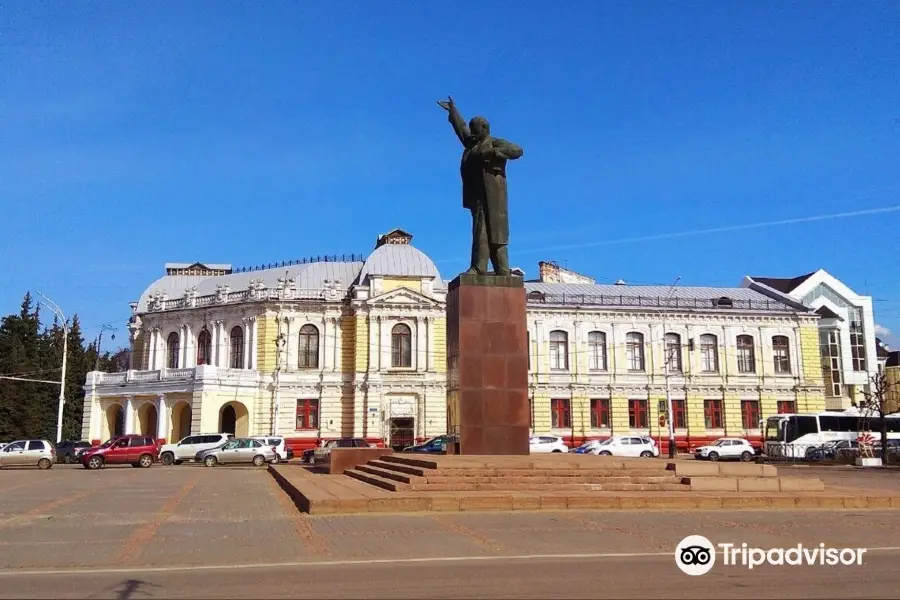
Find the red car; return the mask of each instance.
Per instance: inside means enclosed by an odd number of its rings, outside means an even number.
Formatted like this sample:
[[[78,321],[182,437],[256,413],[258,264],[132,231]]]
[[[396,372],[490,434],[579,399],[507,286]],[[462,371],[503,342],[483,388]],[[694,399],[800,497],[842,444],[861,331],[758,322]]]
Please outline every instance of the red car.
[[[81,464],[87,469],[98,469],[108,464],[130,464],[134,467],[148,468],[159,459],[159,447],[152,437],[140,435],[125,435],[114,437],[98,447],[94,447],[84,451],[79,457]]]

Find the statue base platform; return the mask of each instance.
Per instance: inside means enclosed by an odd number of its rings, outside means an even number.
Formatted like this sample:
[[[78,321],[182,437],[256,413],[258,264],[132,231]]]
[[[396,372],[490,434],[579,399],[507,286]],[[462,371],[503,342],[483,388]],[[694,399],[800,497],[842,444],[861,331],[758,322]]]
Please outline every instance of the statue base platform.
[[[448,325],[447,338],[448,360],[448,432],[459,435],[459,453],[463,455],[529,455],[530,412],[528,398],[528,358],[526,316],[526,297],[523,278],[514,276],[476,275],[462,274],[448,285],[447,309]]]

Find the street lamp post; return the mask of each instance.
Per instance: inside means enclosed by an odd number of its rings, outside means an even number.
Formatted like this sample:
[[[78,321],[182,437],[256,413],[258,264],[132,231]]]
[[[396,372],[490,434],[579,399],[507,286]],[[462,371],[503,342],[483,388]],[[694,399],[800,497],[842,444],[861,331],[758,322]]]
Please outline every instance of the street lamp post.
[[[662,318],[662,342],[664,361],[664,375],[666,399],[667,416],[668,434],[669,441],[668,446],[668,454],[670,459],[674,459],[676,454],[676,447],[675,432],[673,418],[673,406],[670,392],[669,373],[669,364],[671,357],[667,347],[666,312],[660,307],[659,312]],[[666,304],[674,292],[677,284],[681,278],[679,275],[674,281],[664,301]]]
[[[67,359],[68,323],[61,309],[52,301],[39,291],[37,293],[43,298],[44,302],[56,315],[62,324],[63,332],[63,349],[61,370],[60,389],[58,400],[57,431],[56,441],[58,445],[62,440],[62,434],[63,416],[65,400],[65,387]]]
[[[96,350],[97,354],[95,361],[95,366],[94,371],[99,371],[99,367],[101,352],[101,345],[103,333],[105,331],[109,331],[113,332],[111,335],[111,339],[115,340],[115,334],[116,328],[107,324],[103,324],[101,328],[99,335],[98,334],[97,346]]]

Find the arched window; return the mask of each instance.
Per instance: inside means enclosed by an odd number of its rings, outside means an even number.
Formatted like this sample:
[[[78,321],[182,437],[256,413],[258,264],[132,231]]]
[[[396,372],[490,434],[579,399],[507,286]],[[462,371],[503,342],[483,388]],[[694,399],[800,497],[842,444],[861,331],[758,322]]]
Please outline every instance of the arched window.
[[[589,369],[594,370],[603,371],[607,370],[607,359],[606,336],[605,332],[596,331],[588,333],[589,365]]]
[[[197,340],[197,365],[207,365],[212,364],[212,340],[210,332],[204,327],[199,334]]]
[[[408,325],[402,324],[398,324],[393,327],[391,334],[391,342],[392,354],[391,363],[392,367],[408,368],[412,366],[411,337],[411,331]]]
[[[702,334],[700,338],[701,364],[701,371],[707,373],[718,373],[718,347],[716,335],[711,334]]]
[[[629,332],[626,336],[626,358],[629,371],[645,371],[644,350],[644,335],[638,332]]]
[[[234,369],[244,369],[244,331],[242,326],[236,326],[231,329],[230,336],[230,367]]]
[[[299,348],[298,365],[300,369],[318,368],[319,364],[319,333],[316,327],[311,324],[307,324],[300,328],[299,337]]]
[[[675,333],[667,333],[665,337],[665,346],[666,350],[665,361],[665,368],[670,372],[682,372],[682,353],[681,338],[679,334]]]
[[[755,350],[752,336],[748,335],[739,335],[736,340],[737,348],[737,353],[738,371],[742,373],[755,373]]]
[[[167,368],[172,369],[178,368],[179,360],[179,350],[180,346],[179,341],[179,333],[173,332],[167,336],[167,349],[166,362]]]
[[[789,346],[789,339],[785,336],[773,336],[772,341],[775,374],[789,374],[791,370]]]
[[[568,370],[568,337],[566,332],[558,330],[550,332],[549,336],[550,346],[550,370]]]

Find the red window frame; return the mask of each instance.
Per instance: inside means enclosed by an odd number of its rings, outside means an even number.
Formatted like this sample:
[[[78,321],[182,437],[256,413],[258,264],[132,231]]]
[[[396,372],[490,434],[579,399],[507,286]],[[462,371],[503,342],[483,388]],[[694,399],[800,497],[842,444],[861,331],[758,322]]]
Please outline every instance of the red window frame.
[[[571,428],[571,422],[570,399],[551,399],[551,426],[555,429]]]
[[[724,422],[722,406],[722,400],[718,399],[704,400],[704,413],[706,429],[724,429]]]
[[[590,410],[591,412],[591,427],[595,429],[606,428],[611,428],[610,400],[605,398],[596,398],[591,400]]]
[[[648,401],[644,399],[631,399],[629,402],[629,427],[635,429],[645,429],[649,428],[649,418]]]
[[[311,430],[318,429],[319,421],[319,408],[317,399],[298,399],[296,413],[296,430]]]
[[[777,403],[777,410],[778,414],[796,413],[796,402],[792,400],[779,400]]]
[[[744,429],[759,429],[760,425],[760,411],[759,402],[756,400],[741,400],[742,418],[742,424]]]

